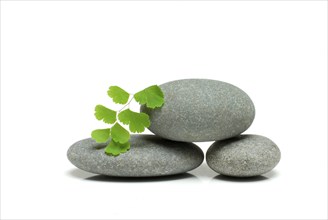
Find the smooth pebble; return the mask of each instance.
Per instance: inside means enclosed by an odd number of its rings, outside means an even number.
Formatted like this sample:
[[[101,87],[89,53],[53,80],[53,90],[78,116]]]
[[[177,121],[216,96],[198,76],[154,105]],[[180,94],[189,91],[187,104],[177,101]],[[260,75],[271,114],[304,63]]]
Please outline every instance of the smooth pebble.
[[[165,97],[165,104],[160,108],[152,109],[142,106],[141,111],[147,113],[150,117],[151,124],[149,130],[155,134],[164,138],[177,141],[191,142],[210,141],[222,140],[233,137],[240,134],[249,128],[253,121],[255,116],[255,108],[253,103],[249,96],[243,91],[235,86],[224,82],[206,79],[184,79],[170,82],[160,85]]]
[[[204,161],[204,155],[201,149],[196,145],[192,143],[177,142],[163,139],[153,135],[131,135],[130,142],[131,146],[129,151],[118,156],[109,156],[104,153],[105,144],[96,143],[92,138],[82,140],[77,142],[70,147],[67,153],[68,158],[72,164],[81,169],[93,173],[121,177],[146,177],[163,176],[184,173],[196,168]]]
[[[257,176],[268,172],[274,168],[279,163],[281,156],[281,152],[275,143],[269,139],[265,137],[257,135],[241,135],[237,137],[213,143],[208,150],[206,154],[206,160],[209,167],[218,173],[229,176],[240,177],[246,177]]]

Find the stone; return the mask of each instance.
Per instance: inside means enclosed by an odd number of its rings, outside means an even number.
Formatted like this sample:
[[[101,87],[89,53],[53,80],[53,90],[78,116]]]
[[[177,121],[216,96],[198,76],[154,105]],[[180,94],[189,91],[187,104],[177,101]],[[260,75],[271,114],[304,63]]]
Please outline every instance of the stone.
[[[269,139],[265,137],[257,135],[240,135],[240,136],[225,140],[215,142],[211,145],[206,154],[206,161],[210,168],[219,173],[227,176],[240,177],[249,177],[261,175],[270,171],[279,163],[281,156],[281,152],[275,143]]]
[[[185,79],[181,80],[173,81],[160,85],[164,95],[165,104],[160,108],[150,109],[141,105],[141,112],[147,113],[150,117],[151,124],[149,130],[155,134],[164,138],[176,141],[192,142],[211,141],[221,140],[237,136],[249,128],[253,121],[255,116],[255,108],[252,101],[247,94],[240,89],[230,84],[220,81],[204,79]]]
[[[131,135],[130,144],[130,150],[127,152],[115,157],[106,155],[104,151],[106,144],[101,144],[97,143],[91,138],[82,140],[77,142],[70,147],[67,153],[68,158],[72,164],[81,169],[92,173],[121,177],[148,177],[163,176],[184,173],[196,168],[204,161],[204,155],[201,149],[196,145],[192,143],[176,142],[168,140],[152,135]]]

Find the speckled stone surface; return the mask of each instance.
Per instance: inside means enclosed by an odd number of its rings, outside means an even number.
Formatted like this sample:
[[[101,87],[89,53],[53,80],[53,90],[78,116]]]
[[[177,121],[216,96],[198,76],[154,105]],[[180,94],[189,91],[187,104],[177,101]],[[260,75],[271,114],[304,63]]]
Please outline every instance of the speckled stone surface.
[[[177,174],[187,172],[199,166],[204,161],[204,155],[202,151],[196,144],[189,143],[169,141],[153,135],[132,135],[130,140],[131,146],[129,151],[116,157],[108,156],[104,153],[105,144],[99,144],[90,138],[79,141],[72,145],[67,152],[67,156],[72,164],[81,169],[92,173],[122,177],[142,177],[161,176]]]
[[[186,79],[169,82],[161,85],[160,86],[165,96],[165,102],[163,107],[152,110],[142,106],[140,110],[150,115],[151,125],[149,128],[153,133],[167,139],[178,141],[193,142],[223,140],[240,134],[250,127],[255,117],[255,109],[253,103],[247,94],[240,89],[230,84],[221,81],[202,79]]]
[[[246,177],[257,176],[268,172],[274,168],[279,163],[281,155],[280,151],[276,144],[269,139],[265,137],[257,135],[241,135],[237,137],[213,143],[206,153],[206,161],[210,168],[219,173],[224,175],[238,177]]]

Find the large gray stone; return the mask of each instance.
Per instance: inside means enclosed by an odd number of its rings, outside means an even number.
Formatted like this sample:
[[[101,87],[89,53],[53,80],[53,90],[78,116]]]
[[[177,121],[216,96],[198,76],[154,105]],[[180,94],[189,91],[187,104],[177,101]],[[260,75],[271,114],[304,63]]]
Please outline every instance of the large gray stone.
[[[193,142],[223,140],[240,134],[246,130],[253,122],[255,115],[255,109],[251,100],[247,94],[240,89],[230,84],[219,81],[204,79],[184,79],[170,82],[160,85],[165,97],[165,102],[163,107],[152,110],[142,106],[141,111],[147,113],[150,117],[151,125],[148,129],[155,134],[167,139],[178,141]]]
[[[204,161],[204,155],[202,151],[199,147],[191,143],[169,141],[153,135],[132,135],[130,140],[131,146],[129,151],[116,157],[105,155],[104,150],[106,144],[101,144],[97,143],[91,138],[82,140],[77,142],[70,147],[67,153],[68,158],[72,164],[81,169],[92,173],[122,177],[140,177],[161,176],[177,174],[187,172],[199,166]]]
[[[219,173],[227,176],[246,177],[257,176],[268,172],[274,168],[279,163],[281,155],[280,151],[276,144],[269,139],[265,137],[257,135],[241,135],[237,137],[213,143],[208,150],[206,154],[206,161],[210,168]]]

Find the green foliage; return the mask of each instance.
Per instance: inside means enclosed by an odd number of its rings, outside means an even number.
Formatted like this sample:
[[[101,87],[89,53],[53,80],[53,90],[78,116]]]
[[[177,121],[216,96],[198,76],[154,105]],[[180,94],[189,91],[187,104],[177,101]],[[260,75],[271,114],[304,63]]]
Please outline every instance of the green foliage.
[[[116,122],[116,111],[114,111],[105,107],[101,105],[97,105],[95,108],[95,116],[98,120],[102,120],[106,123],[108,124],[112,124]]]
[[[117,156],[128,151],[130,148],[130,134],[128,130],[123,127],[120,122],[125,125],[129,125],[129,130],[134,133],[140,133],[150,126],[149,116],[145,113],[140,113],[132,111],[129,108],[130,103],[133,99],[142,105],[145,105],[149,108],[161,107],[164,103],[164,95],[161,89],[156,84],[136,93],[129,101],[130,94],[118,86],[111,86],[107,92],[108,96],[111,97],[114,103],[125,105],[118,112],[101,105],[97,105],[95,108],[95,117],[100,120],[108,124],[114,124],[111,128],[92,130],[91,136],[97,143],[104,143],[109,142],[105,149],[105,153],[108,155]]]
[[[140,133],[144,131],[145,129],[146,128],[150,126],[150,122],[149,117],[148,115],[144,113],[140,113],[134,112],[129,109],[127,109],[119,113],[118,117],[121,122],[126,125],[129,125],[129,130],[132,132],[136,133]]]
[[[135,100],[142,105],[146,105],[148,108],[152,108],[161,107],[164,103],[164,95],[162,91],[159,86],[155,85],[153,85],[139,92],[134,95]]]
[[[128,142],[122,144],[114,141],[113,140],[106,146],[105,151],[105,153],[109,155],[118,156],[119,154],[127,152],[130,148],[130,143]]]
[[[123,127],[118,123],[114,123],[116,124],[111,128],[111,136],[114,141],[119,143],[123,144],[129,141],[130,137],[130,133]]]
[[[107,92],[108,96],[112,98],[113,100],[113,102],[120,104],[126,104],[129,98],[129,93],[124,90],[121,88],[117,86],[111,86]]]
[[[109,128],[107,129],[99,129],[92,131],[91,136],[95,141],[99,143],[103,143],[108,141],[110,137],[110,130]]]

